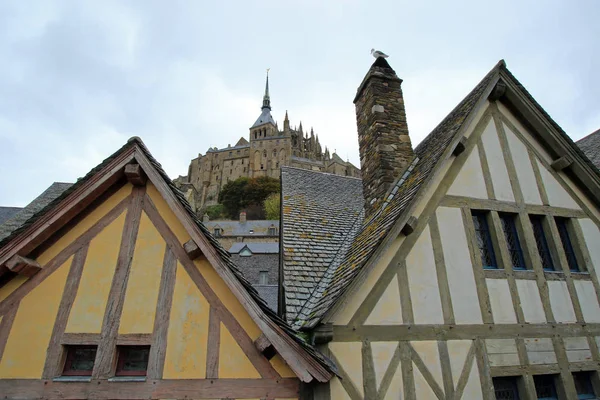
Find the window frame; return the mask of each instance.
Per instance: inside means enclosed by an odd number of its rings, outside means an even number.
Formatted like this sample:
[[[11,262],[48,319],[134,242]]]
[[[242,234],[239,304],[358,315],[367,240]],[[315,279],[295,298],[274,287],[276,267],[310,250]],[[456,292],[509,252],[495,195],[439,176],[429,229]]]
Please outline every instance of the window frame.
[[[542,374],[538,375],[533,375],[534,387],[536,394],[536,398],[539,400],[558,400],[561,398],[560,394],[559,385],[560,381],[559,376],[561,375],[555,374]],[[543,378],[551,380],[552,386],[554,393],[554,397],[539,397],[538,390],[538,380]]]
[[[62,371],[61,376],[91,376],[95,366],[95,361],[97,354],[98,345],[64,345],[65,351],[65,360]],[[94,362],[92,365],[92,369],[88,370],[77,370],[72,368],[75,352],[78,349],[94,349]]]
[[[268,271],[264,270],[260,270],[259,273],[258,278],[260,286],[261,285],[268,285],[269,277]],[[264,283],[262,277],[266,277],[265,281]]]
[[[528,266],[525,257],[524,247],[522,243],[519,225],[519,217],[517,213],[499,212],[498,214],[502,231],[506,244],[512,270],[520,271],[524,271],[528,269]],[[515,253],[516,253],[516,257],[522,265],[521,267],[516,267],[513,262]],[[510,241],[509,235],[514,236],[513,242],[516,244],[516,248],[510,245],[511,239]],[[511,226],[508,226],[509,232],[507,232],[507,224]]]
[[[478,251],[481,265],[483,269],[492,270],[501,269],[499,265],[494,246],[490,221],[489,222],[490,214],[490,210],[471,210],[471,214],[475,238],[475,247]],[[484,232],[485,236],[483,239],[485,245],[488,249],[489,255],[493,265],[485,265],[482,254],[482,250],[479,245],[479,240],[478,236],[480,231]],[[475,218],[479,219],[478,224],[475,224]],[[484,229],[478,229],[478,226],[482,226],[483,225]]]
[[[495,382],[510,382],[512,388],[517,396],[515,400],[521,400],[522,396],[521,395],[522,387],[521,389],[522,383],[521,384],[522,376],[499,376],[497,377],[492,377],[492,381],[494,389],[494,397],[496,397],[497,386]]]
[[[117,347],[117,360],[115,372],[115,377],[124,377],[133,376],[131,377],[147,376],[148,365],[149,361],[149,357],[151,346],[149,345],[121,345]],[[148,354],[148,359],[146,362],[146,368],[143,370],[124,370],[124,365],[127,360],[123,356],[124,352],[132,349],[141,350],[147,350]]]
[[[577,247],[573,239],[574,235],[572,231],[571,224],[572,223],[571,218],[557,216],[554,218],[558,233],[557,246],[558,248],[559,242],[563,250],[567,261],[567,265],[569,270],[576,273],[587,272],[582,266],[584,265],[578,257],[577,254]]]
[[[548,230],[546,226],[547,221],[545,220],[548,216],[540,214],[529,214],[529,218],[533,232],[537,253],[539,257],[542,268],[545,272],[557,272],[556,263],[553,257],[552,252],[548,238]],[[546,266],[544,260],[548,260],[550,263],[550,267]],[[542,236],[538,235],[539,232]],[[540,248],[541,245],[543,249]]]

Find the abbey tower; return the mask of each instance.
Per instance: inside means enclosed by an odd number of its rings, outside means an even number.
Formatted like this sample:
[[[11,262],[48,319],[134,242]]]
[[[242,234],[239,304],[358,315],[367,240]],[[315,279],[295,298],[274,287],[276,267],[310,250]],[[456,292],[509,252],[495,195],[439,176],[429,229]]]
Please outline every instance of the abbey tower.
[[[336,153],[330,154],[327,148],[323,149],[312,128],[304,132],[301,121],[298,127],[291,128],[289,118],[286,110],[282,131],[271,115],[271,107],[268,74],[260,115],[249,129],[249,141],[242,136],[234,146],[229,145],[224,148],[209,148],[205,155],[200,154],[190,162],[187,176],[181,176],[173,181],[184,193],[197,212],[207,206],[217,204],[220,190],[227,182],[243,177],[267,176],[279,179],[281,166],[289,166],[347,176],[360,177],[360,169],[339,157]]]

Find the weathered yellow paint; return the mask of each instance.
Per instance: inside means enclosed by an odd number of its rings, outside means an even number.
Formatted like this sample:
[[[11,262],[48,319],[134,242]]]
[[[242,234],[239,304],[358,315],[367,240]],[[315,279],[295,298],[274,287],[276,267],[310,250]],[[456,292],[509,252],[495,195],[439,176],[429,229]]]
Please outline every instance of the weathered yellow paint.
[[[40,255],[35,259],[43,266],[67,246],[84,233],[90,228],[131,193],[133,186],[130,184],[126,184],[114,194],[100,204],[88,215],[84,218],[75,226],[64,234],[58,241]]]
[[[0,378],[14,378],[37,379],[41,378],[45,362],[47,348],[53,331],[55,320],[62,296],[67,276],[73,257],[71,257],[53,273],[29,293],[21,301],[7,341],[4,354],[0,363]]]
[[[283,358],[278,354],[276,354],[270,361],[270,362],[274,369],[278,372],[280,376],[285,378],[288,377],[296,377],[295,373],[292,370],[287,364]]]
[[[386,289],[378,301],[372,312],[366,320],[364,325],[398,325],[402,324],[401,303],[397,275],[394,275],[390,281]]]
[[[25,282],[29,279],[28,278],[24,276],[20,275],[17,275],[3,286],[0,290],[0,301],[3,301],[5,299],[19,287]]]
[[[351,400],[350,396],[347,393],[340,381],[340,379],[335,376],[334,376],[332,380],[330,382],[330,397],[331,399],[342,400]]]
[[[93,239],[90,243],[79,286],[69,317],[65,331],[69,333],[100,333],[106,306],[117,261],[126,213],[124,212]]]
[[[152,333],[160,283],[162,267],[166,243],[145,213],[142,213],[139,230],[134,251],[130,274],[128,280],[122,315],[120,320],[119,333],[123,334],[134,333]]]
[[[211,288],[224,305],[241,325],[252,340],[256,340],[260,336],[261,332],[256,324],[226,284],[220,277],[205,257],[199,257],[194,263]]]
[[[169,206],[155,187],[151,183],[147,183],[147,193],[156,207],[162,217],[176,236],[177,238],[182,244],[186,242],[191,238],[187,231],[176,216],[171,210]]]
[[[222,322],[220,328],[219,368],[218,374],[219,378],[261,378],[260,374],[259,374],[231,334]]]
[[[167,339],[166,356],[163,375],[164,379],[204,379],[206,375],[206,359],[209,317],[209,304],[183,267],[177,263],[176,278]]]

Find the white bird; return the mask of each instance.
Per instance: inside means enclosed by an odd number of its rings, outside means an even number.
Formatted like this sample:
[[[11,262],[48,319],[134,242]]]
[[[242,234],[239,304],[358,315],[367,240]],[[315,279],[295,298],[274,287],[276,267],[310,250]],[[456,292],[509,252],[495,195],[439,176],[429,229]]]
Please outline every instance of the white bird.
[[[371,50],[371,54],[376,58],[382,57],[383,58],[388,58],[389,56],[381,51],[377,50],[376,51],[373,47]]]

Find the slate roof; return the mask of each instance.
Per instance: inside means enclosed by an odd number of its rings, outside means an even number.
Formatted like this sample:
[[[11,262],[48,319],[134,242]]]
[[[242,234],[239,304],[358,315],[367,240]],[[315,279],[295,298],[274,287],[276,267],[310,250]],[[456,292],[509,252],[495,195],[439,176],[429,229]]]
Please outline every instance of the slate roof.
[[[345,243],[351,242],[352,238],[348,236],[354,225],[360,224],[364,200],[362,194],[362,181],[357,178],[348,177],[283,166],[281,170],[282,200],[282,223],[283,273],[283,286],[286,302],[286,319],[292,322],[327,269],[334,260]]]
[[[279,220],[248,220],[244,222],[228,220],[215,220],[213,221],[204,222],[205,226],[212,231],[218,226],[223,229],[222,236],[273,236],[268,234],[268,228],[273,226],[279,230]],[[250,233],[251,229],[255,233]]]
[[[298,313],[298,318],[293,325],[298,329],[308,329],[313,328],[345,291],[406,209],[411,205],[420,189],[428,180],[443,154],[485,91],[498,75],[500,68],[505,68],[505,61],[500,61],[483,79],[415,149],[415,158],[393,187],[380,210],[361,223],[359,218],[354,219],[355,224],[346,224],[351,242],[327,267],[317,285],[313,287],[311,296]],[[331,205],[329,212],[335,210],[335,205]]]
[[[594,132],[576,142],[577,145],[595,166],[600,170],[600,128]]]
[[[257,291],[263,300],[267,303],[269,307],[273,312],[277,312],[278,302],[278,285],[254,285],[254,287]]]
[[[0,207],[0,225],[1,225],[6,221],[11,218],[23,208],[20,207]]]
[[[7,236],[0,240],[0,249],[9,242],[27,227],[51,210],[76,189],[80,187],[102,169],[111,161],[131,146],[137,144],[149,161],[159,174],[190,217],[201,231],[236,278],[265,314],[293,339],[309,354],[325,368],[337,374],[337,369],[334,363],[323,355],[298,335],[293,328],[277,315],[260,296],[257,291],[244,277],[241,272],[231,259],[230,255],[204,225],[194,212],[181,191],[177,188],[159,163],[152,155],[139,137],[131,137],[127,143],[80,179],[74,184],[61,184],[70,186],[59,195],[43,207],[37,207],[37,211],[28,218],[18,229],[14,230]]]
[[[254,254],[279,254],[279,243],[275,242],[273,243],[269,243],[235,242],[231,247],[228,253],[235,254],[239,253],[242,249],[246,247]]]
[[[9,219],[3,222],[0,226],[0,241],[25,224],[32,216],[45,207],[73,185],[70,183],[54,182],[41,194],[25,207],[15,214]]]
[[[265,107],[263,107],[260,115],[255,122],[251,127],[252,128],[263,125],[264,124],[270,123],[274,125],[275,125],[275,122],[272,116],[269,108]]]

